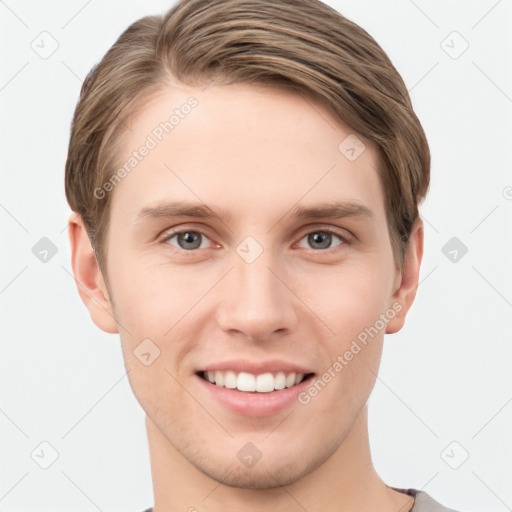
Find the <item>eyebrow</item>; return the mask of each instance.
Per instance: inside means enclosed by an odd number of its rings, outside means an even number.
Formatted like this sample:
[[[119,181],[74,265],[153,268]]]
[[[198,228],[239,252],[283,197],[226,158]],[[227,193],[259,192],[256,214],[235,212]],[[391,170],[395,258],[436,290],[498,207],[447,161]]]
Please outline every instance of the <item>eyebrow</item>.
[[[215,211],[203,203],[193,203],[185,201],[175,201],[162,204],[158,204],[154,206],[149,206],[140,210],[136,217],[137,220],[142,221],[148,219],[170,218],[177,217],[190,217],[212,219],[220,221],[229,221],[233,215],[224,210]]]
[[[358,217],[370,220],[374,219],[374,213],[366,206],[357,202],[333,201],[332,202],[324,203],[310,207],[298,205],[292,209],[290,214],[292,218],[303,219],[330,218]]]
[[[152,219],[182,217],[190,217],[217,220],[223,222],[228,222],[232,219],[233,215],[225,210],[221,209],[214,210],[204,203],[193,203],[185,201],[175,201],[146,207],[140,210],[136,217],[137,221],[143,221],[147,219]],[[374,219],[374,213],[366,206],[358,202],[342,201],[330,201],[332,202],[323,203],[312,206],[307,206],[297,205],[281,218],[289,215],[293,219],[308,219],[358,217],[366,220],[370,220]]]

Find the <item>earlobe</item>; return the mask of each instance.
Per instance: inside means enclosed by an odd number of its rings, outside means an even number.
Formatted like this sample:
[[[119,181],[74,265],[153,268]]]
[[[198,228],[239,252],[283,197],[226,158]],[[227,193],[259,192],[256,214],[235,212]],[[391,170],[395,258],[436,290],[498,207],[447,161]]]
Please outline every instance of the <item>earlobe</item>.
[[[423,239],[424,235],[422,218],[418,217],[412,227],[401,271],[398,273],[397,280],[398,284],[391,300],[391,305],[395,311],[398,311],[394,318],[388,322],[386,329],[386,334],[391,334],[399,331],[404,325],[406,316],[415,298],[416,293],[419,281],[419,275],[423,252]]]
[[[108,333],[117,333],[118,330],[107,288],[104,280],[82,218],[76,212],[70,216],[68,223],[68,230],[72,256],[72,268],[79,295],[89,311],[92,320],[99,328]]]

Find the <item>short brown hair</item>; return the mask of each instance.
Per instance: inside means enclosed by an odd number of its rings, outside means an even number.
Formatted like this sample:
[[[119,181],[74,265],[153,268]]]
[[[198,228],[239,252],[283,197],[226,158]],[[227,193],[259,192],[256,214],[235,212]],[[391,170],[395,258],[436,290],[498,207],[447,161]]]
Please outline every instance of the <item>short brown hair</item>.
[[[127,130],[126,121],[155,93],[165,88],[170,74],[186,85],[199,86],[213,81],[220,85],[243,83],[282,88],[320,100],[343,124],[376,144],[380,163],[378,171],[384,192],[388,228],[396,265],[401,266],[413,223],[418,216],[418,205],[427,194],[430,172],[430,152],[424,131],[413,110],[406,86],[385,52],[366,31],[319,0],[182,0],[165,14],[141,18],[126,29],[84,81],[73,119],[65,175],[66,197],[72,209],[82,217],[100,266],[106,271],[104,242],[108,226],[110,194],[99,200],[93,191],[101,186],[115,173],[123,135]]]

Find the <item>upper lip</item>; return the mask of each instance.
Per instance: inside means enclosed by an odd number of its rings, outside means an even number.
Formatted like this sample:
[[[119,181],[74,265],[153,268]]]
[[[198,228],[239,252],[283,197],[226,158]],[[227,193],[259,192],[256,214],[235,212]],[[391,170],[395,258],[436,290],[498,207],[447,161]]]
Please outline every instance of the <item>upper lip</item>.
[[[281,371],[287,373],[301,373],[306,374],[314,372],[306,367],[282,360],[275,359],[264,361],[244,360],[238,359],[214,363],[208,365],[200,369],[199,371],[224,371],[245,372],[257,375],[271,372],[273,373]]]

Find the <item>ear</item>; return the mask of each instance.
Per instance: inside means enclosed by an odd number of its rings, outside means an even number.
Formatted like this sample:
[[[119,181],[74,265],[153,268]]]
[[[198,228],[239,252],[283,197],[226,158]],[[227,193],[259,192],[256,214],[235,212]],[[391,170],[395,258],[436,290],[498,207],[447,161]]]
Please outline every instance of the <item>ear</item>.
[[[399,331],[403,327],[407,313],[413,303],[416,293],[419,281],[419,277],[420,267],[423,255],[423,246],[424,236],[423,223],[422,219],[418,216],[412,227],[403,263],[401,270],[397,272],[397,276],[395,282],[395,289],[391,301],[392,309],[397,312],[396,316],[388,322],[385,333],[391,334]]]
[[[82,300],[88,309],[92,320],[99,328],[108,333],[117,333],[118,331],[109,294],[83,221],[80,215],[73,213],[70,217],[68,223],[68,230],[72,254],[72,268],[79,294]]]

